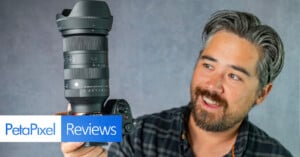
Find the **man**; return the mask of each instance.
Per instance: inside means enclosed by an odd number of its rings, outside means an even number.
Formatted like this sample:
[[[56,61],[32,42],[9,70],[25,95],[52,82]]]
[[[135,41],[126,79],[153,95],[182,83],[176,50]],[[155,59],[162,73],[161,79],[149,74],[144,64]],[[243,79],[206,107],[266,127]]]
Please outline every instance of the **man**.
[[[280,38],[277,34],[271,27],[261,24],[257,17],[248,13],[233,11],[219,11],[214,14],[205,26],[203,33],[204,46],[200,53],[194,72],[191,83],[191,101],[188,106],[172,109],[155,114],[143,116],[137,119],[137,123],[134,131],[130,136],[126,136],[122,143],[113,143],[109,148],[108,152],[100,147],[82,147],[82,143],[62,143],[62,150],[65,156],[79,156],[83,155],[100,156],[127,156],[131,157],[152,156],[159,156],[163,157],[176,156],[218,157],[223,156],[249,157],[256,156],[269,157],[273,156],[280,157],[286,157],[293,156],[279,142],[269,136],[263,131],[247,120],[247,115],[252,108],[263,102],[271,90],[273,81],[278,75],[283,67],[284,53],[282,42]]]

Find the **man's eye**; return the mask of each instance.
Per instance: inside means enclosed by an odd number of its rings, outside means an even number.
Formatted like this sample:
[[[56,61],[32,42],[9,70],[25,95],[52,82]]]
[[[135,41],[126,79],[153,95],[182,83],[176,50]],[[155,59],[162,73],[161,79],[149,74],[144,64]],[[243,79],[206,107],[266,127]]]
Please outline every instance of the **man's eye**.
[[[208,69],[212,70],[213,68],[213,66],[209,64],[205,63],[203,63],[203,68],[204,66],[207,70]]]
[[[237,75],[235,74],[230,73],[232,74],[228,74],[230,75],[228,76],[234,80],[239,81],[243,80]]]

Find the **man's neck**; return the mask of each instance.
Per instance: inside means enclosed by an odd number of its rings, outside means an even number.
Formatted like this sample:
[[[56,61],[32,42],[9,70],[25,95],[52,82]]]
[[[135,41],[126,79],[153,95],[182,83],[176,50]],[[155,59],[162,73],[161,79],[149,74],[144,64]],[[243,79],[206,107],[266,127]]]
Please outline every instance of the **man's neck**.
[[[222,156],[229,152],[233,146],[235,142],[236,138],[238,134],[238,129],[242,122],[239,123],[232,128],[228,130],[220,132],[214,132],[205,130],[197,126],[193,117],[190,114],[188,125],[189,130],[188,128],[189,134],[188,132],[189,142],[194,152],[195,156]]]

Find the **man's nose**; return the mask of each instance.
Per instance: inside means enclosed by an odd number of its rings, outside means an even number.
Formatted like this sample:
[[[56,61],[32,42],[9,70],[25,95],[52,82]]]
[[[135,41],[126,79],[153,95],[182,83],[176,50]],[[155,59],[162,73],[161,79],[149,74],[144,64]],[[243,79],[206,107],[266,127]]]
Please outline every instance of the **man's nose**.
[[[224,74],[220,73],[216,74],[211,75],[210,79],[209,77],[207,83],[207,87],[210,91],[215,92],[219,94],[222,94],[224,91],[224,86],[223,88],[224,82]]]

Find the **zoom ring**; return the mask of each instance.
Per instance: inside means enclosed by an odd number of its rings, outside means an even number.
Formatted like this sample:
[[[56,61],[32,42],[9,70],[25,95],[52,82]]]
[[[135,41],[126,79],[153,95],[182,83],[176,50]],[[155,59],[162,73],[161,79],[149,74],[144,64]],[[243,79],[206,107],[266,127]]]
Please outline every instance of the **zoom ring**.
[[[64,69],[64,78],[65,80],[72,79],[107,79],[109,78],[108,73],[109,68],[73,68],[71,69]]]

